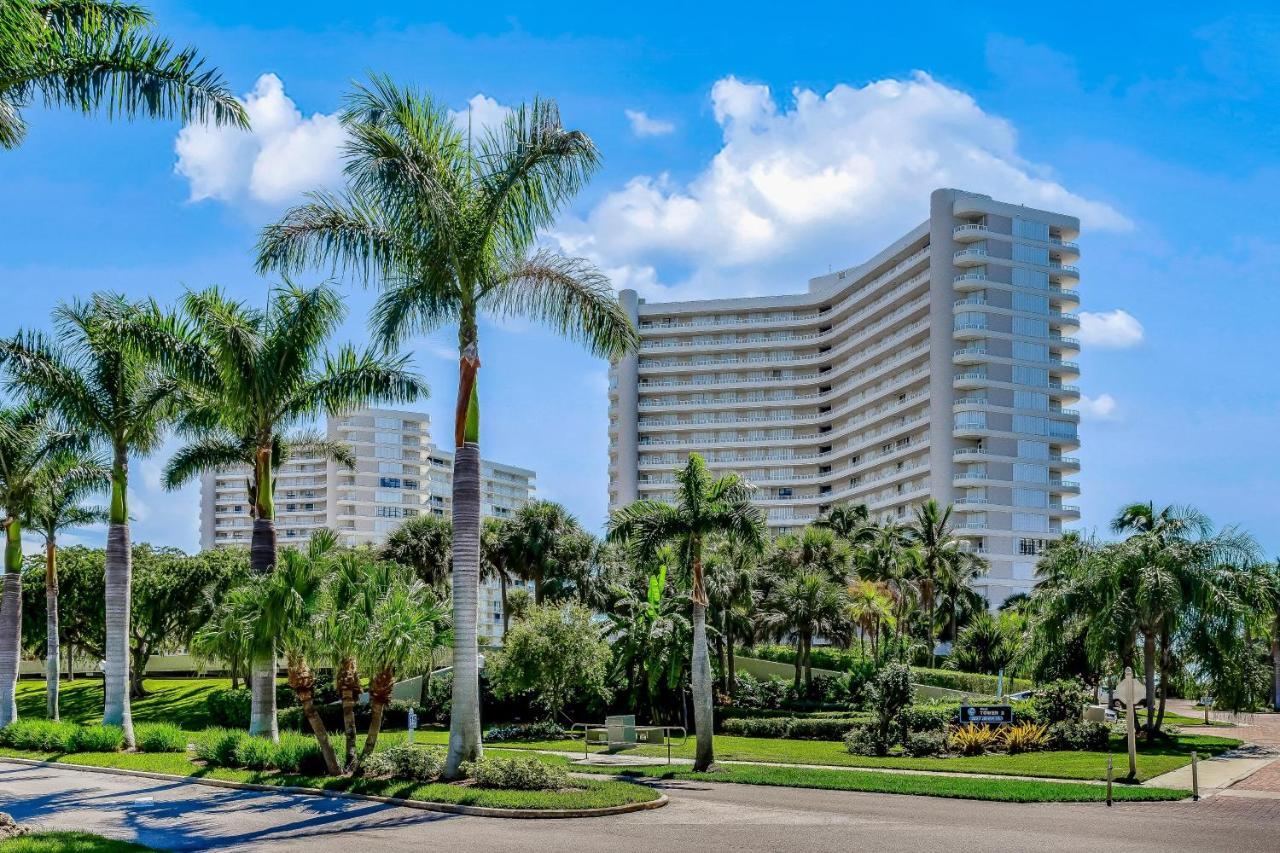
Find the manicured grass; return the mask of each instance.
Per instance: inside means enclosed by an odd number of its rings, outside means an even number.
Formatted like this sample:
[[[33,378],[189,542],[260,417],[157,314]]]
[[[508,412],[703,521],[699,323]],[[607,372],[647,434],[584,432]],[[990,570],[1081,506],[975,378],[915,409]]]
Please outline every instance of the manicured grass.
[[[153,849],[137,844],[116,840],[81,832],[40,832],[0,842],[0,850],[4,853],[142,853]]]
[[[151,694],[131,702],[132,716],[135,723],[156,722],[170,723],[189,730],[203,729],[213,724],[206,712],[205,698],[213,690],[230,687],[230,680],[225,678],[201,678],[197,679],[144,679],[144,688]],[[61,685],[61,719],[82,724],[100,723],[103,709],[103,683],[101,679],[82,679],[71,682],[63,681]],[[19,718],[43,718],[45,714],[45,682],[41,680],[20,680],[17,689]]]
[[[1042,751],[1017,755],[991,754],[976,757],[916,758],[901,756],[871,757],[851,755],[841,743],[817,741],[719,736],[715,737],[715,753],[718,760],[769,763],[817,764],[845,767],[864,767],[1091,780],[1105,780],[1107,751]],[[1220,753],[1238,745],[1240,741],[1203,735],[1183,736],[1170,744],[1139,745],[1138,781],[1144,781],[1190,763],[1190,750],[1196,749],[1204,756]],[[537,749],[581,752],[582,746],[579,740],[503,744],[510,749]],[[1112,739],[1110,752],[1116,757],[1115,767],[1124,768],[1125,743],[1122,737]],[[447,743],[447,731],[419,731],[419,743]],[[652,757],[665,757],[665,750],[657,747],[642,747],[627,753]],[[682,748],[672,750],[673,757],[693,758],[695,742],[691,739]]]
[[[97,767],[124,769],[268,785],[304,787],[403,798],[423,801],[497,808],[546,809],[600,808],[654,800],[660,795],[651,788],[623,781],[612,781],[575,779],[573,791],[521,791],[478,788],[474,786],[393,780],[338,778],[205,766],[193,762],[188,755],[173,753],[42,753],[0,749],[0,755]]]
[[[703,773],[660,767],[612,768],[574,768],[588,772],[638,777],[880,793],[921,795],[938,797],[1021,803],[1054,802],[1105,802],[1106,786],[1078,783],[902,774],[763,766],[727,766],[715,772]],[[1163,801],[1183,799],[1191,795],[1189,791],[1117,785],[1113,787],[1113,799],[1120,801]]]
[[[1193,726],[1230,727],[1231,723],[1213,720],[1206,724],[1203,716],[1189,716],[1166,711],[1163,722],[1165,726]],[[1146,711],[1140,708],[1137,718],[1138,725],[1144,725],[1146,721]],[[1122,722],[1126,716],[1126,712],[1122,710],[1117,710],[1117,719]]]

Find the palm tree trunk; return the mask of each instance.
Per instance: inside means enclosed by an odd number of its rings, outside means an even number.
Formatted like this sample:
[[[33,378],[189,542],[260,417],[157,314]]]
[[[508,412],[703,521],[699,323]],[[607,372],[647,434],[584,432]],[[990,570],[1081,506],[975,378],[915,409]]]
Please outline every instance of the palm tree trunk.
[[[727,691],[731,698],[736,696],[737,691],[736,670],[736,655],[734,645],[734,640],[731,627],[726,623],[727,669],[727,681],[728,689]]]
[[[713,731],[713,707],[711,685],[711,672],[706,633],[706,605],[695,602],[693,606],[693,643],[691,680],[693,697],[694,725],[696,736],[695,772],[706,772],[712,767],[714,760]]]
[[[798,690],[802,682],[803,670],[803,645],[801,637],[797,633],[795,647],[793,686]]]
[[[130,705],[129,650],[131,614],[131,548],[127,501],[128,463],[126,447],[118,445],[114,448],[112,472],[112,493],[105,565],[105,628],[106,640],[103,724],[120,726],[124,732],[124,743],[129,748],[135,748],[135,742]]]
[[[1170,639],[1166,629],[1162,626],[1160,641],[1160,668],[1161,682],[1159,690],[1159,704],[1153,732],[1159,732],[1162,728],[1166,709],[1167,689],[1170,677],[1172,665],[1172,657],[1170,647]],[[1148,702],[1150,707],[1150,698]]]
[[[728,656],[723,631],[720,635],[716,642],[717,656],[719,666],[720,674],[721,689],[723,693],[728,693],[728,666],[727,662]]]
[[[453,490],[453,609],[454,645],[452,699],[449,745],[444,776],[449,779],[459,778],[461,763],[478,759],[482,754],[478,677],[477,600],[479,565],[480,504],[479,484],[480,460],[478,444],[468,440],[455,451]]]
[[[1156,639],[1154,631],[1144,629],[1143,657],[1144,661],[1144,672],[1147,701],[1147,722],[1145,727],[1149,734],[1154,733],[1156,650]],[[1135,725],[1136,723],[1136,708],[1129,712],[1135,714]]]
[[[360,678],[356,660],[352,658],[345,658],[340,663],[337,678],[343,718],[345,745],[343,766],[347,769],[353,768],[356,762],[357,730],[355,711],[356,702],[360,691]]]
[[[51,535],[46,538],[46,709],[47,718],[56,721],[60,719],[60,648],[59,635],[58,586],[56,560],[56,539]]]
[[[328,776],[338,776],[341,772],[325,725],[314,705],[314,677],[310,669],[302,659],[291,657],[288,663],[288,680],[301,704],[304,716],[307,720],[321,750]]]
[[[21,638],[21,567],[22,557],[20,524],[16,518],[5,518],[6,542],[2,588],[0,592],[0,728],[17,720],[16,687],[19,669]]]
[[[385,709],[389,703],[395,680],[395,671],[390,668],[383,668],[371,677],[369,688],[371,707],[371,719],[365,743],[354,771],[358,775],[362,764],[374,753],[379,736]]]
[[[508,586],[508,579],[505,569],[499,569],[500,593],[501,598],[502,616],[503,633],[504,639],[509,627]]]
[[[277,541],[274,523],[274,487],[272,471],[272,446],[269,438],[259,446],[255,456],[254,487],[255,512],[251,537],[250,568],[255,575],[266,575],[274,569],[277,557]],[[275,685],[277,668],[274,650],[266,657],[251,661],[249,680],[251,691],[250,735],[267,737],[273,741],[279,741]]]
[[[807,632],[804,637],[804,678],[806,690],[810,689],[812,685],[811,649],[812,639],[812,634]]]

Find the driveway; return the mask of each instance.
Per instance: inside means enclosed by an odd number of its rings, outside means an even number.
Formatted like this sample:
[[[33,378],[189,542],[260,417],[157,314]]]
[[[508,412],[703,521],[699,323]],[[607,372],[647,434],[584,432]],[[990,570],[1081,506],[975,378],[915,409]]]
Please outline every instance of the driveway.
[[[29,767],[0,763],[0,809],[23,821],[49,828],[88,830],[173,850],[308,851],[375,853],[424,849],[545,851],[646,851],[695,847],[709,851],[751,851],[873,849],[879,851],[959,850],[974,851],[1145,851],[1167,853],[1170,849],[1275,853],[1280,800],[1217,796],[1198,803],[1130,805],[1014,805],[943,799],[685,782],[663,784],[672,801],[666,808],[616,817],[575,820],[508,820],[451,816],[362,802],[239,791],[54,768]]]

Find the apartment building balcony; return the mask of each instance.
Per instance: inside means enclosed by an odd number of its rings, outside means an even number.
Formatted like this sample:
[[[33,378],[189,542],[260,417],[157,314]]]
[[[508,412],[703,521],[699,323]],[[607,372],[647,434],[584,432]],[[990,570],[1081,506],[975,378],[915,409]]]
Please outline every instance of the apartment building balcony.
[[[989,380],[986,370],[981,371],[968,371],[956,374],[953,378],[953,387],[957,389],[970,389],[984,387]]]
[[[1076,519],[1080,517],[1080,509],[1078,505],[1056,504],[1051,503],[1048,508],[1051,516],[1054,517]]]
[[[824,444],[849,436],[864,425],[860,423],[850,423],[835,429],[826,431],[773,437],[747,438],[738,437],[731,439],[717,437],[707,438],[679,437],[670,439],[641,436],[637,443],[641,447],[659,447],[712,446],[730,448],[741,446],[765,446],[772,445],[799,446],[813,444]],[[887,435],[897,435],[928,423],[928,417],[927,413],[869,432],[863,432],[854,437],[857,442],[875,440]]]
[[[953,278],[953,285],[956,290],[961,292],[968,291],[985,289],[988,285],[993,283],[984,272],[972,271],[958,275]]]
[[[964,223],[953,226],[953,240],[963,243],[986,239],[991,233],[985,225],[974,223]]]
[[[1077,266],[1051,261],[1048,266],[1052,274],[1056,274],[1065,278],[1069,278],[1078,280],[1079,276],[1079,270]]]
[[[963,267],[973,266],[985,264],[989,256],[985,249],[974,247],[968,247],[955,252],[953,256],[953,261],[956,266]]]
[[[1051,468],[1080,470],[1080,459],[1073,457],[1058,455],[1051,455],[1048,461]]]
[[[1049,486],[1051,490],[1066,492],[1076,494],[1080,493],[1080,485],[1078,481],[1055,479],[1049,479]]]
[[[792,426],[809,426],[819,422],[832,422],[865,407],[865,401],[859,400],[843,404],[824,412],[813,411],[788,415],[767,415],[733,419],[721,418],[710,420],[686,420],[640,419],[638,425],[641,430],[671,430],[692,431],[722,428],[749,427],[763,423]],[[927,388],[904,396],[889,403],[864,412],[844,425],[873,423],[880,418],[887,417],[928,398]]]
[[[952,504],[959,507],[974,506],[988,506],[993,502],[989,500],[990,499],[964,496],[953,500]]]

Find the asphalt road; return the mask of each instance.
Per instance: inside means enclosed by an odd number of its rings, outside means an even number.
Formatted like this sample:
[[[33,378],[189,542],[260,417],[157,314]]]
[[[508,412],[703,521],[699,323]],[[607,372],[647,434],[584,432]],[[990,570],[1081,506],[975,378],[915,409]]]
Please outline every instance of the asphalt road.
[[[77,771],[0,763],[0,810],[42,828],[87,830],[171,850],[320,851],[359,853],[425,850],[612,851],[652,851],[696,848],[705,851],[851,850],[900,851],[938,850],[989,851],[1221,851],[1272,853],[1280,848],[1280,800],[1217,796],[1198,803],[1103,805],[1017,805],[931,798],[681,782],[663,785],[672,800],[666,808],[616,817],[575,820],[513,820],[458,817],[361,802],[230,790]]]

